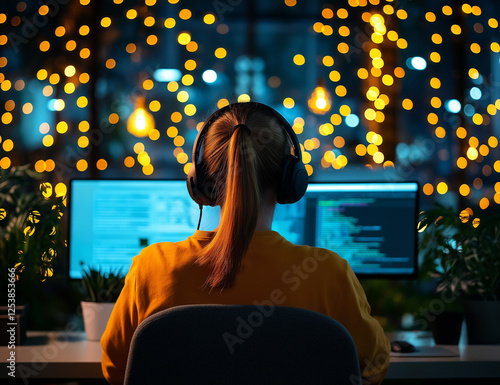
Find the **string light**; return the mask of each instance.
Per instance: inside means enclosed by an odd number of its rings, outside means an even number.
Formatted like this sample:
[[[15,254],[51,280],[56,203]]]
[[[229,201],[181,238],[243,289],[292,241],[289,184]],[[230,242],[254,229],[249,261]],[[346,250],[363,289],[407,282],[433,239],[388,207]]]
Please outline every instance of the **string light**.
[[[145,97],[139,96],[136,100],[136,108],[130,116],[127,121],[127,128],[128,132],[137,137],[144,137],[148,136],[149,132],[155,128],[155,122],[153,117],[146,109],[146,104]]]
[[[318,79],[317,85],[310,96],[308,100],[308,107],[310,111],[316,114],[323,115],[327,113],[331,109],[332,105],[332,98],[330,93],[327,89],[325,83],[323,79]]]

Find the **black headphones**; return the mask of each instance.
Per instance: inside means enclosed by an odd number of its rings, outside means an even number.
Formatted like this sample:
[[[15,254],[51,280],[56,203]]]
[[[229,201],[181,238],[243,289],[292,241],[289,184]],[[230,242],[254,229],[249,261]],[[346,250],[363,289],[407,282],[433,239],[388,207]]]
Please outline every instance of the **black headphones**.
[[[214,206],[216,203],[216,196],[213,184],[206,182],[206,165],[201,160],[200,152],[202,151],[204,139],[210,127],[217,119],[228,111],[239,106],[244,105],[250,107],[251,109],[264,111],[275,118],[286,133],[292,144],[293,152],[296,155],[288,155],[285,161],[281,181],[278,187],[277,200],[279,204],[295,203],[304,196],[308,183],[308,175],[304,165],[301,159],[301,152],[299,142],[292,128],[282,115],[270,107],[261,103],[251,102],[237,103],[228,105],[214,112],[205,122],[198,134],[193,145],[192,165],[187,177],[187,187],[190,195],[193,200],[200,205],[207,205]]]

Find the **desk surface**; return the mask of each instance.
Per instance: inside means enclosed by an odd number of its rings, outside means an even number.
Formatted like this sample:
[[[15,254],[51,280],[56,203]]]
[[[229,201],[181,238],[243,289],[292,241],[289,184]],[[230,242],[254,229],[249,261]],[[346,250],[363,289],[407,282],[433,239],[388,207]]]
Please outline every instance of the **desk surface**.
[[[16,378],[77,378],[81,379],[102,378],[100,363],[101,357],[101,348],[98,341],[87,341],[84,332],[29,332],[26,344],[16,347]],[[442,346],[457,353],[456,357],[418,357],[410,355],[403,357],[391,357],[391,363],[386,379],[471,378],[500,378],[500,345],[469,345],[461,344],[457,346]],[[388,335],[390,339],[402,339],[420,346],[430,346],[434,345],[432,338],[429,333],[421,332],[402,332]],[[10,352],[7,347],[0,347],[0,358],[4,363]],[[8,378],[8,370],[3,363],[0,378]]]

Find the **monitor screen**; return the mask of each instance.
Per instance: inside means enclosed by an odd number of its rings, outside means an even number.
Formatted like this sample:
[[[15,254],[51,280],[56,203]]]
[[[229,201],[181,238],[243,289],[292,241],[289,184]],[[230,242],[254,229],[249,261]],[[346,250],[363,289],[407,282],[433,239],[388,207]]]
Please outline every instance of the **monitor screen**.
[[[291,242],[331,249],[347,260],[358,276],[415,277],[417,256],[416,244],[417,236],[416,229],[418,183],[350,183],[310,183],[304,198],[292,205],[277,205],[272,227]],[[99,267],[106,272],[120,269],[124,274],[128,271],[133,257],[149,244],[166,241],[175,242],[186,238],[195,232],[199,218],[199,206],[190,199],[185,180],[103,180],[73,179],[70,187],[69,278],[80,279],[84,267]],[[200,230],[211,230],[218,226],[219,214],[218,208],[204,206]]]
[[[310,183],[304,198],[293,205],[277,205],[273,227],[291,242],[324,248],[332,250],[348,261],[356,275],[360,277],[415,277],[417,273],[417,225],[418,203],[418,182],[391,183],[383,182],[350,182],[346,183]]]
[[[81,278],[83,267],[99,267],[106,272],[120,270],[124,273],[128,272],[133,256],[139,254],[142,248],[153,243],[166,241],[173,242],[184,240],[195,232],[199,218],[199,207],[189,196],[185,180],[106,180],[72,179],[70,187],[69,264],[69,278]],[[203,217],[200,229],[211,230],[218,226],[219,209],[205,206],[203,210]]]

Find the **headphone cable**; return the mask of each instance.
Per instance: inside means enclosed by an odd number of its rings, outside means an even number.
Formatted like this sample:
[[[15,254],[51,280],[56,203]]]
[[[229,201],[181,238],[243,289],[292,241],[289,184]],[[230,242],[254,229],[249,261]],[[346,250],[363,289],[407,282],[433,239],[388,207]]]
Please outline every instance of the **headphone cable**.
[[[200,227],[202,216],[203,205],[199,204],[200,213],[199,220],[197,228],[198,231],[200,228]]]

